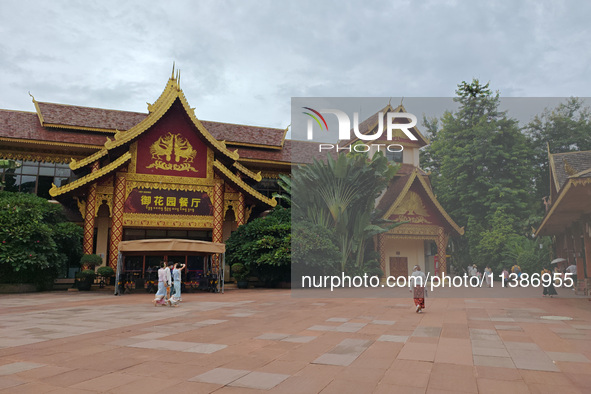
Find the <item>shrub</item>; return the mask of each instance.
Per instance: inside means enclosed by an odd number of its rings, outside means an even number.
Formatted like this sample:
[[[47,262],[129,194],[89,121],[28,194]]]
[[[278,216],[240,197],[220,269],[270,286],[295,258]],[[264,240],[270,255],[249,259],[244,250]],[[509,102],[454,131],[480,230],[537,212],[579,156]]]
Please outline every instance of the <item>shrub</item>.
[[[265,217],[259,218],[239,227],[226,242],[227,253],[226,257],[228,264],[242,263],[252,275],[257,277],[268,286],[272,286],[279,281],[289,281],[290,275],[291,247],[291,209],[278,207]]]
[[[115,275],[115,271],[109,266],[102,266],[97,269],[96,273],[101,276],[106,278],[111,277]]]
[[[66,221],[62,208],[59,204],[50,203],[46,200],[31,194],[0,191],[0,280],[5,283],[34,283],[40,285],[50,282],[61,273],[65,272],[68,261],[80,259],[76,252],[81,249],[82,231],[80,227]]]
[[[234,263],[231,267],[232,276],[238,281],[243,281],[247,280],[249,276],[249,272],[246,268],[242,263]]]
[[[86,254],[81,257],[80,261],[80,265],[83,267],[85,266],[94,267],[102,264],[103,260],[102,260],[101,256],[100,256],[96,254]]]
[[[77,273],[76,276],[77,279],[87,281],[94,281],[95,277],[96,279],[96,274],[94,270],[84,270],[82,271]]]

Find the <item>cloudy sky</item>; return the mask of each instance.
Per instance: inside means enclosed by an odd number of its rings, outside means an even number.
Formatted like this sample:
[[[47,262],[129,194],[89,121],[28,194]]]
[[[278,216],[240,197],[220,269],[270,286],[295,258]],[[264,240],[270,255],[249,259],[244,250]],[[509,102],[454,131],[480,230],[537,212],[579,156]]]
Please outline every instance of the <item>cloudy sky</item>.
[[[290,100],[292,96],[452,97],[458,82],[475,78],[488,82],[504,96],[518,97],[555,96],[590,96],[591,25],[589,21],[591,3],[570,1],[439,1],[421,0],[399,1],[161,1],[141,0],[59,1],[1,0],[0,10],[0,109],[35,111],[28,92],[41,101],[134,111],[146,112],[146,102],[152,102],[159,96],[170,74],[173,60],[181,71],[182,88],[199,119],[284,128],[290,123]]]

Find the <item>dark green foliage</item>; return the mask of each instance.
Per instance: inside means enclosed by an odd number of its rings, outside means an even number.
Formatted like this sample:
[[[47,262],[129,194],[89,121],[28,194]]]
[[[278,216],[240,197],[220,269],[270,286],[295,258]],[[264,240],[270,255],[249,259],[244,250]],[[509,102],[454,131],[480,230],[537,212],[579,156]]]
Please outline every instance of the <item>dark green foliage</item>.
[[[453,219],[466,230],[465,235],[451,240],[454,244],[453,262],[457,270],[472,262],[481,265],[489,264],[491,258],[498,258],[498,254],[507,239],[531,231],[524,226],[534,211],[532,195],[532,169],[530,144],[526,136],[520,131],[517,121],[498,110],[500,94],[491,92],[489,84],[483,85],[476,79],[470,83],[462,82],[458,87],[456,101],[460,103],[459,111],[445,113],[441,120],[441,130],[437,121],[428,121],[427,126],[432,141],[422,162],[426,169],[432,171],[432,184],[439,200]]]
[[[96,273],[101,276],[107,278],[111,277],[115,275],[115,271],[109,266],[102,266],[97,269]]]
[[[334,233],[322,226],[302,221],[298,221],[293,224],[292,231],[292,264],[298,273],[306,275],[335,275],[339,273],[340,265],[340,252],[336,242]]]
[[[290,187],[292,194],[292,204],[294,211],[294,222],[302,220],[328,229],[335,235],[331,238],[335,240],[340,252],[340,272],[348,272],[352,270],[362,270],[367,260],[365,256],[367,242],[376,235],[396,226],[397,224],[380,220],[375,211],[375,201],[386,187],[398,168],[389,164],[387,159],[380,152],[370,159],[364,154],[348,154],[340,153],[336,160],[328,155],[326,162],[315,161],[311,164],[293,169]]]
[[[96,277],[96,274],[94,270],[85,270],[81,271],[76,274],[76,278],[80,279],[81,280],[93,281]]]
[[[226,260],[229,265],[243,263],[253,276],[257,277],[267,285],[271,286],[280,281],[289,281],[290,277],[291,243],[291,209],[287,208],[277,207],[271,213],[264,217],[256,219],[238,228],[226,242],[227,254]]]
[[[551,260],[551,239],[548,237],[541,237],[534,239],[523,237],[517,237],[508,242],[506,246],[506,250],[504,254],[504,266],[510,267],[516,262],[520,267],[522,272],[530,274],[536,273],[540,273],[544,267],[548,267]]]
[[[52,280],[66,269],[68,261],[77,261],[80,255],[76,253],[81,249],[82,229],[74,224],[65,222],[61,206],[57,204],[53,204],[44,199],[31,194],[6,192],[0,191],[0,281],[8,283],[36,283],[40,285]]]
[[[235,278],[238,281],[243,281],[247,280],[250,274],[250,273],[246,267],[241,263],[235,263],[231,265],[231,276]]]
[[[100,256],[96,254],[84,254],[80,259],[80,264],[81,266],[86,265],[94,267],[98,265],[101,265],[103,261],[101,257],[102,256]]]

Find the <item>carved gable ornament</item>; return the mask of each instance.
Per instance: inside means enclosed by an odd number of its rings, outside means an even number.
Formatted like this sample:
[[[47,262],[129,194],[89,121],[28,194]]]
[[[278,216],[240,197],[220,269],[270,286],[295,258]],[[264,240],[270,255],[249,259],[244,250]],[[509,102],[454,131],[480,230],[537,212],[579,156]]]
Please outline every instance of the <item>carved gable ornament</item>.
[[[419,194],[413,191],[408,191],[404,199],[395,209],[392,214],[399,221],[407,221],[411,223],[422,224],[430,223],[429,216],[430,216]]]
[[[169,132],[165,135],[158,138],[150,147],[150,152],[153,162],[145,168],[154,168],[164,170],[199,172],[193,165],[193,161],[197,155],[197,151],[193,147],[189,141],[180,134],[174,134]]]

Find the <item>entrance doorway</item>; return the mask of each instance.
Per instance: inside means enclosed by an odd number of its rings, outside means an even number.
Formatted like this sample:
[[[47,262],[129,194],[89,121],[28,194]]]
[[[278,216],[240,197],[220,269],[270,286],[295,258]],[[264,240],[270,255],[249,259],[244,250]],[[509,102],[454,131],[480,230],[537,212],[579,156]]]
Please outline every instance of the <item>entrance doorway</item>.
[[[390,257],[389,262],[389,275],[395,277],[402,276],[406,277],[408,274],[408,261],[407,257]]]

